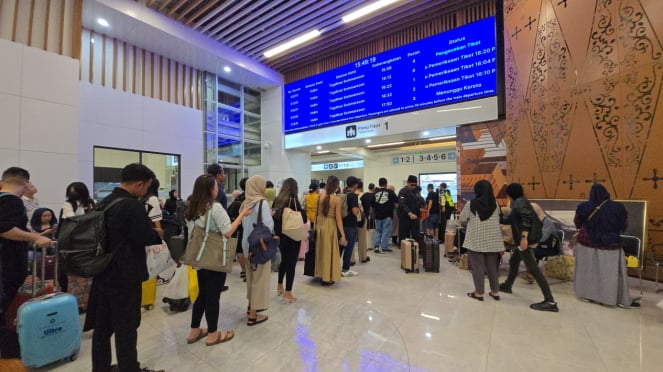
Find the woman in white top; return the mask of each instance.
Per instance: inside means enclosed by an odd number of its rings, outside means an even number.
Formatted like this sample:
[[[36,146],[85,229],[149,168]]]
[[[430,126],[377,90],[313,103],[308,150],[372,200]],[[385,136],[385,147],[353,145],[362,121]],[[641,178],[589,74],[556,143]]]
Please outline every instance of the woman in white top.
[[[495,300],[500,300],[498,271],[499,253],[504,250],[499,218],[499,209],[490,183],[485,180],[480,180],[474,186],[474,192],[476,197],[465,205],[460,216],[460,224],[468,224],[463,246],[468,249],[469,261],[472,266],[472,272],[475,288],[474,292],[466,293],[469,297],[480,301],[484,300],[484,289],[485,273],[488,277],[491,291],[489,295]]]
[[[90,198],[89,190],[85,184],[81,182],[74,182],[67,186],[66,193],[66,200],[63,204],[60,219],[73,217],[82,215],[91,211],[94,209],[95,204],[94,200]]]
[[[199,291],[199,295],[193,306],[190,332],[186,343],[191,344],[207,336],[206,345],[210,346],[230,340],[234,337],[234,332],[230,330],[223,332],[218,332],[219,303],[220,295],[226,279],[226,273],[200,269],[197,272]],[[216,200],[218,188],[215,178],[209,175],[202,175],[196,179],[190,201],[185,214],[190,239],[195,226],[205,228],[207,215],[211,208],[210,219],[210,232],[219,232],[229,239],[243,220],[239,218],[232,223],[226,211]],[[208,329],[201,329],[200,324],[204,313]],[[248,215],[252,209],[246,209],[241,213],[240,217]]]

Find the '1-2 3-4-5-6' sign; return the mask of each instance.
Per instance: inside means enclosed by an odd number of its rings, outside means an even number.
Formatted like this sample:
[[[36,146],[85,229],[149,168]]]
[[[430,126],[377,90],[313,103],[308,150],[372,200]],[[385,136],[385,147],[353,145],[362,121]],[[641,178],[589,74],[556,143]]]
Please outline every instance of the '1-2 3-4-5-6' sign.
[[[413,164],[428,163],[437,162],[456,161],[456,152],[435,152],[431,153],[412,154],[392,156],[392,165]]]

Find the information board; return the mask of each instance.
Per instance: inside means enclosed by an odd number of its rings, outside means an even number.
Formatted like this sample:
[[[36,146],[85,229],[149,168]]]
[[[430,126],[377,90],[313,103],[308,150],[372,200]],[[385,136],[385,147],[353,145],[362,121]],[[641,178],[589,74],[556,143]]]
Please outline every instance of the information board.
[[[288,134],[351,122],[497,95],[497,62],[495,17],[490,17],[431,37],[360,60],[314,76],[284,85],[284,132]]]

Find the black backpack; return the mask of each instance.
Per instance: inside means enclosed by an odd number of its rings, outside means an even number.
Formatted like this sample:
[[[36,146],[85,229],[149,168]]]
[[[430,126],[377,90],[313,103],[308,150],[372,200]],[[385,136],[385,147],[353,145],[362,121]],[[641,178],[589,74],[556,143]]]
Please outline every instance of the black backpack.
[[[105,205],[99,206],[93,211],[83,215],[71,217],[60,221],[58,233],[58,249],[62,266],[65,273],[76,276],[86,278],[92,277],[104,271],[109,265],[113,256],[108,250],[106,236],[105,212],[121,201],[130,198],[120,197]]]

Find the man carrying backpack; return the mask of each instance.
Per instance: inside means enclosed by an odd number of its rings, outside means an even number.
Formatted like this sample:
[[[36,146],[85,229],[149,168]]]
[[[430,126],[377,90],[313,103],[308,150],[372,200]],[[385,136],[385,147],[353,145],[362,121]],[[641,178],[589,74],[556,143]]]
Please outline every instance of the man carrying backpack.
[[[0,278],[0,355],[4,358],[19,358],[18,343],[18,338],[15,332],[5,328],[5,313],[26,278],[28,263],[27,249],[29,241],[39,247],[47,247],[53,242],[48,238],[32,232],[28,232],[27,226],[28,220],[25,207],[21,198],[30,184],[30,176],[27,170],[17,167],[10,167],[3,172],[0,184]]]
[[[86,329],[94,328],[92,339],[92,371],[151,371],[145,368],[141,369],[137,357],[137,332],[141,319],[141,310],[142,282],[148,279],[145,246],[160,240],[150,221],[144,206],[138,199],[144,196],[155,178],[155,174],[143,164],[134,163],[126,166],[121,172],[121,184],[114,191],[97,205],[98,211],[118,199],[122,199],[105,211],[105,220],[108,251],[113,254],[112,260],[106,269],[94,277],[85,324]],[[115,333],[116,354],[118,362],[118,366],[111,366],[111,337]]]

